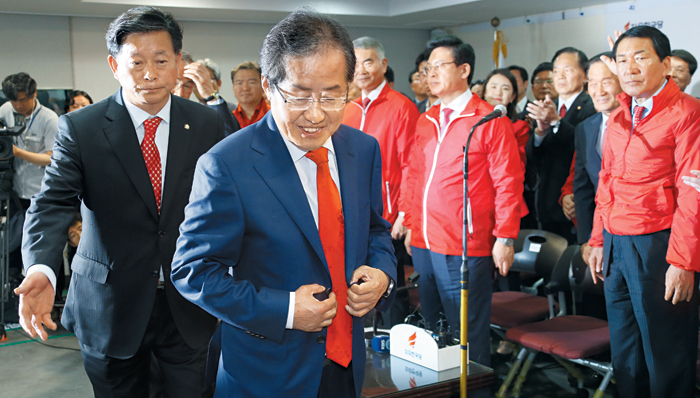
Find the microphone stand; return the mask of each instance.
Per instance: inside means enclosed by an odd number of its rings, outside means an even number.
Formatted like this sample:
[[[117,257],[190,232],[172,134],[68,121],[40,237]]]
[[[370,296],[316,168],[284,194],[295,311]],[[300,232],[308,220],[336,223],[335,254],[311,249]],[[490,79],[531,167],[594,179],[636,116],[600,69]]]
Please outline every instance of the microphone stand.
[[[462,242],[463,246],[462,261],[460,270],[461,278],[461,294],[460,317],[460,358],[461,362],[460,371],[460,398],[467,398],[468,355],[468,301],[469,279],[469,273],[467,247],[468,242],[467,235],[469,225],[468,215],[471,211],[468,195],[468,151],[473,134],[476,128],[483,123],[477,123],[472,127],[464,150],[463,169],[463,221]]]

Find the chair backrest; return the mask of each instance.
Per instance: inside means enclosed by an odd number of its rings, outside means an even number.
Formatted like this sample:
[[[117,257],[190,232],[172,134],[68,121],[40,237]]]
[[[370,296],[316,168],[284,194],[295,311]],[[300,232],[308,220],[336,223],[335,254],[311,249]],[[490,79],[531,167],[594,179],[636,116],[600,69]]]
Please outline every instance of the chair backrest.
[[[569,283],[573,292],[580,293],[584,292],[601,295],[604,295],[603,281],[599,280],[595,284],[594,282],[588,266],[583,260],[581,251],[579,245],[575,245],[577,249],[570,261],[569,274]]]
[[[550,232],[539,230],[530,230],[526,229],[520,231],[519,236],[514,245],[515,254],[514,258],[514,262],[511,270],[521,272],[533,273],[548,280],[558,261],[566,249],[568,244],[566,239],[556,234]]]

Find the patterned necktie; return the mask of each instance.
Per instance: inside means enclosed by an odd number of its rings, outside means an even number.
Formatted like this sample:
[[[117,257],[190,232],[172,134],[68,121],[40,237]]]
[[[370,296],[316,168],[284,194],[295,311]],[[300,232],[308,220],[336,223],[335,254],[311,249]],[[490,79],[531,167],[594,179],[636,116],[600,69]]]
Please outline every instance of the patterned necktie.
[[[562,106],[559,111],[559,114],[560,118],[564,118],[567,112],[566,105],[562,105]]]
[[[371,101],[368,97],[365,97],[362,102],[362,106],[365,111],[366,111]]]
[[[634,111],[634,116],[633,129],[637,127],[641,120],[645,108],[642,106],[635,106]]]
[[[142,152],[153,188],[159,214],[161,207],[162,178],[161,161],[160,154],[155,143],[155,137],[157,129],[162,119],[159,117],[155,117],[146,120],[144,123],[145,135],[141,145]]]
[[[305,155],[317,164],[318,229],[327,262],[337,303],[337,314],[328,328],[326,348],[327,358],[345,367],[349,365],[352,358],[352,319],[345,307],[347,303],[347,286],[345,276],[344,232],[344,221],[339,193],[337,188],[331,177],[328,161],[328,150],[323,147],[309,152]]]

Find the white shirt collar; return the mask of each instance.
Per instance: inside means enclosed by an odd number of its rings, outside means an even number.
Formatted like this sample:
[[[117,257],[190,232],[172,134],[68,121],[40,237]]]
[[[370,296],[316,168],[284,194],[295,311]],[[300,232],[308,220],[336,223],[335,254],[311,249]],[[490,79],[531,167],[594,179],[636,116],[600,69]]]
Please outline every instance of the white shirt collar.
[[[445,108],[449,108],[454,111],[451,116],[451,119],[463,112],[472,97],[472,93],[469,88],[465,92],[455,99],[449,104],[442,103],[440,106],[440,114]]]
[[[386,80],[383,80],[381,84],[367,95],[365,95],[363,91],[362,95],[362,99],[369,98],[371,102],[372,101],[376,100],[386,84],[387,84]]]
[[[637,103],[636,99],[632,98],[632,106],[631,111],[634,116],[634,108],[637,106],[641,106],[645,108],[642,114],[642,117],[646,116],[653,108],[653,101],[654,97],[658,95],[663,89],[667,85],[668,80],[664,80],[664,84],[653,94],[651,98],[648,99],[641,104]]]
[[[299,148],[294,144],[280,131],[280,135],[281,135],[286,146],[291,156],[294,163],[305,157],[308,151],[303,150]],[[329,153],[335,158],[334,148],[331,135],[327,140],[322,146],[328,149]]]
[[[122,95],[123,101],[126,108],[130,116],[135,129],[137,129],[148,119],[154,116],[157,116],[161,118],[164,123],[169,124],[171,109],[171,97],[168,98],[168,101],[164,107],[155,115],[151,115],[147,112],[139,108],[135,105],[131,103]]]
[[[561,107],[565,105],[566,107],[567,112],[571,110],[571,107],[573,103],[577,98],[583,91],[580,91],[580,92],[572,96],[566,101],[560,101],[557,110],[559,114],[561,110]]]
[[[529,97],[525,96],[516,104],[516,110],[518,113],[522,112],[525,108],[527,104],[528,100],[528,98]]]

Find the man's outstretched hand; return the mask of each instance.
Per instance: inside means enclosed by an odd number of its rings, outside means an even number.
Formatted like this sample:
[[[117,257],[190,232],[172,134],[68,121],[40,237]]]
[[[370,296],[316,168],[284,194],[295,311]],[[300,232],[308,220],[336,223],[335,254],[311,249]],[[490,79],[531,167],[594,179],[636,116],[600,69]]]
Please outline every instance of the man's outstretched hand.
[[[46,275],[40,272],[30,274],[14,291],[19,297],[19,316],[20,324],[25,331],[33,338],[38,335],[42,340],[47,340],[48,335],[44,328],[44,325],[52,330],[56,330],[57,326],[55,322],[51,319],[51,312],[53,308],[55,294],[54,289]]]

